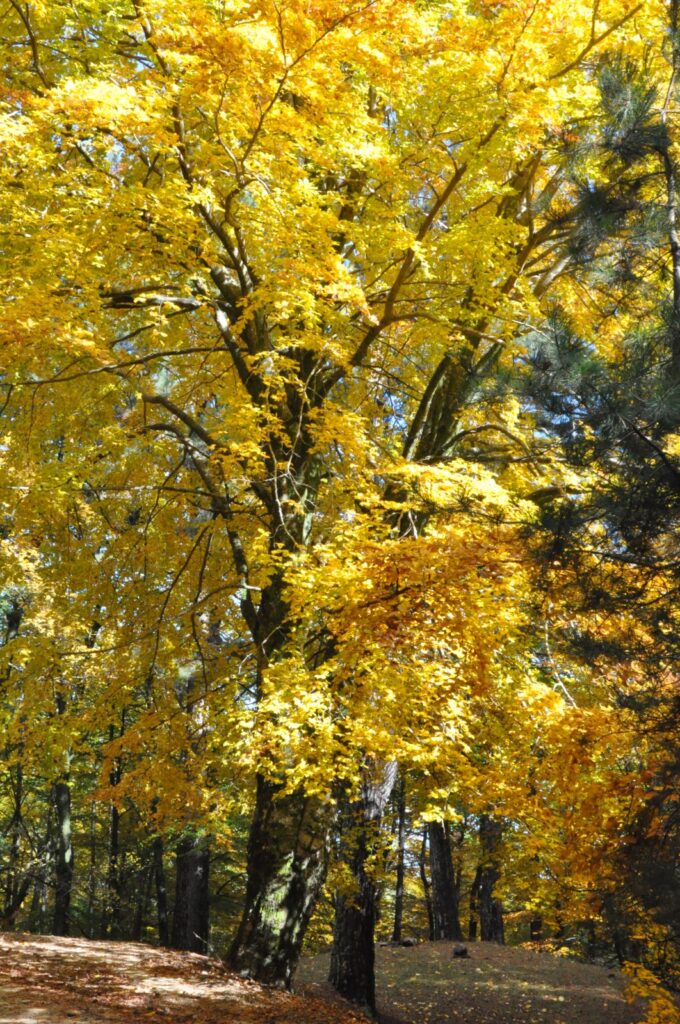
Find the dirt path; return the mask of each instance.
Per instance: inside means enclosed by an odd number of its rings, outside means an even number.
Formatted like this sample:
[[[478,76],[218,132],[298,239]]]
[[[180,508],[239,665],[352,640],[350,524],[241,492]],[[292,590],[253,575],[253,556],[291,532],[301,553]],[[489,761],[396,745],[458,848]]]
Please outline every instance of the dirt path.
[[[641,1010],[627,1005],[622,994],[623,984],[619,972],[524,948],[499,947],[493,944],[470,944],[470,959],[451,959],[452,942],[423,943],[413,948],[379,947],[377,953],[378,1001],[381,1024],[636,1024],[641,1018]],[[298,974],[298,984],[305,992],[318,995],[328,993],[324,981],[328,968],[328,956],[318,956],[303,962]]]
[[[105,942],[12,934],[0,935],[0,1024],[366,1024],[363,1016],[343,1006],[331,1006],[316,998],[307,999],[267,989],[233,975],[214,959],[132,943]]]

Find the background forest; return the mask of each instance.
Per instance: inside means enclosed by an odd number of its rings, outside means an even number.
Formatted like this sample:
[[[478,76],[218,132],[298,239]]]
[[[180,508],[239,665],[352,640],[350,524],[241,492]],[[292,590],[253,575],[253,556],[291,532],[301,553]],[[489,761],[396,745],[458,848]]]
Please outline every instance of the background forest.
[[[248,976],[289,986],[301,950],[333,941],[331,981],[342,994],[374,1008],[374,936],[537,940],[625,964],[643,987],[680,983],[680,884],[678,594],[680,563],[680,42],[677,0],[94,0],[8,0],[0,45],[1,458],[0,465],[0,913],[3,929],[134,939],[221,954]]]

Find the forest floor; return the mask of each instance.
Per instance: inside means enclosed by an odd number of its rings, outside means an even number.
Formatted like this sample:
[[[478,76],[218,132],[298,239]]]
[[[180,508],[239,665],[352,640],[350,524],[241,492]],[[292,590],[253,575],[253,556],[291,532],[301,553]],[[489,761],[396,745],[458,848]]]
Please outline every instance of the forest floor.
[[[332,996],[324,982],[329,957],[322,955],[304,960],[299,974],[297,995],[277,992],[240,979],[209,958],[132,943],[105,942],[14,934],[0,935],[0,1024],[365,1024],[367,1018]],[[378,948],[379,1001],[382,1024],[520,1024],[636,1024],[641,1014],[624,1003],[619,973],[530,950],[472,944],[470,960],[451,960],[451,943],[425,943],[413,948],[387,947]]]

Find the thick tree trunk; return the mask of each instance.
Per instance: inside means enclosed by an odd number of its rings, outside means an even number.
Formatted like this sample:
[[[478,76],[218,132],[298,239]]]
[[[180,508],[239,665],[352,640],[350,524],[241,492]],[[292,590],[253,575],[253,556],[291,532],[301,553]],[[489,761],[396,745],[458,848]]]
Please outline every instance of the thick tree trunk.
[[[161,837],[156,837],[153,841],[152,849],[154,877],[156,896],[158,935],[160,945],[167,948],[170,944],[167,890],[163,857],[163,841]]]
[[[205,839],[185,837],[178,844],[176,850],[176,883],[171,946],[175,948],[204,954],[208,952],[209,924],[209,875],[210,853]]]
[[[374,935],[376,919],[376,885],[366,871],[366,862],[370,853],[368,829],[361,828],[357,837],[350,866],[358,889],[349,896],[337,894],[329,980],[340,994],[363,1007],[370,1013],[375,1013],[375,966]]]
[[[349,809],[349,836],[346,851],[346,857],[355,881],[355,891],[349,895],[339,894],[336,899],[336,911],[329,980],[341,995],[375,1014],[375,1000],[374,939],[377,905],[377,885],[367,869],[367,862],[374,850],[383,813],[397,778],[397,764],[391,763],[366,774],[361,799]]]
[[[71,895],[73,882],[73,852],[71,834],[71,804],[70,789],[67,783],[62,781],[54,784],[53,797],[57,821],[57,845],[55,861],[55,896],[52,934],[64,936],[69,934],[69,919]]]
[[[324,881],[327,867],[329,834],[332,812],[330,805],[300,791],[280,797],[278,787],[258,775],[255,809],[248,842],[248,869],[245,906],[240,926],[229,951],[228,961],[236,971],[263,982],[289,988],[299,955],[308,922]]]
[[[430,822],[428,826],[430,854],[433,939],[464,940],[459,918],[459,892],[454,872],[449,831],[445,822]]]
[[[405,790],[405,782],[403,774],[399,781],[397,793],[397,851],[394,920],[392,936],[392,942],[401,942],[402,934],[402,929],[404,898],[405,864],[405,837],[406,833]]]
[[[494,888],[501,875],[498,858],[499,854],[499,846],[502,834],[502,823],[483,815],[480,820],[479,830],[482,860],[478,870],[478,881],[480,936],[483,941],[492,941],[504,944],[504,930],[502,902],[494,897]]]

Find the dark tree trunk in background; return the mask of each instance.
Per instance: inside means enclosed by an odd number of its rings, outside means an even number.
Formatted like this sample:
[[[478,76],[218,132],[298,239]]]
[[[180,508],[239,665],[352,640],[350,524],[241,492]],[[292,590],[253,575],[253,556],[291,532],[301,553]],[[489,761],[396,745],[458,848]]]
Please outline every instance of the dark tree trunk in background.
[[[324,883],[327,867],[329,834],[332,812],[329,804],[299,791],[282,797],[274,784],[258,775],[255,809],[248,842],[248,871],[245,905],[239,928],[227,959],[234,969],[262,982],[289,988],[312,911]]]
[[[434,923],[431,893],[431,884],[427,876],[426,863],[427,859],[428,839],[428,827],[425,826],[420,850],[418,858],[419,869],[428,921],[428,936],[431,941],[434,937]]]
[[[139,872],[137,888],[138,894],[131,934],[131,941],[141,941],[143,937],[144,926],[154,878],[154,865],[153,862],[147,866],[145,870]]]
[[[122,893],[120,863],[120,812],[115,804],[111,803],[109,810],[109,840],[108,861],[106,881],[106,898],[103,910],[100,930],[102,937],[121,938]],[[109,775],[109,783],[112,788],[118,786],[121,780],[122,772],[120,761],[115,760]],[[115,737],[114,727],[110,725],[109,734],[109,742],[113,741]],[[124,731],[124,717],[119,734],[122,736]]]
[[[405,822],[406,818],[405,801],[405,781],[402,774],[399,781],[397,789],[397,852],[394,918],[392,941],[397,942],[401,941],[402,935],[402,928],[404,897],[405,859]]]
[[[169,922],[166,879],[163,858],[164,847],[162,837],[156,837],[153,841],[152,847],[154,879],[156,896],[157,917],[159,942],[161,946],[166,947],[170,946]]]
[[[429,822],[428,828],[430,855],[432,915],[432,939],[445,939],[462,941],[463,935],[459,918],[459,890],[454,872],[450,836],[447,823],[437,822]]]
[[[479,894],[481,874],[481,867],[477,867],[474,879],[471,887],[470,894],[468,937],[469,941],[476,941],[478,930],[479,900]]]
[[[209,875],[210,853],[205,839],[186,837],[179,841],[176,848],[176,884],[171,945],[175,948],[204,954],[208,952],[209,924]]]
[[[540,942],[543,938],[543,921],[541,915],[535,915],[530,922],[530,941],[535,942]]]
[[[499,848],[503,827],[502,823],[484,815],[480,819],[479,831],[481,850],[481,861],[478,871],[478,894],[480,933],[481,941],[492,941],[504,944],[504,930],[502,902],[494,897],[494,887],[501,875],[499,860]]]
[[[69,785],[64,781],[56,783],[53,788],[53,798],[57,821],[57,835],[55,863],[55,896],[52,934],[62,936],[69,935],[69,918],[71,895],[73,883],[73,852],[71,834],[71,801]]]
[[[22,830],[23,774],[22,766],[18,763],[15,778],[10,768],[8,775],[14,798],[14,804],[12,816],[8,829],[10,840],[3,917],[6,922],[11,923],[13,917],[24,899],[18,900],[20,884],[18,874],[19,859]]]
[[[374,940],[377,900],[377,887],[367,868],[367,863],[374,850],[379,833],[381,819],[397,778],[397,766],[395,762],[366,772],[361,799],[347,810],[348,828],[345,856],[354,877],[355,890],[351,895],[338,894],[336,898],[336,911],[329,977],[330,982],[341,995],[375,1014],[375,1001]]]

